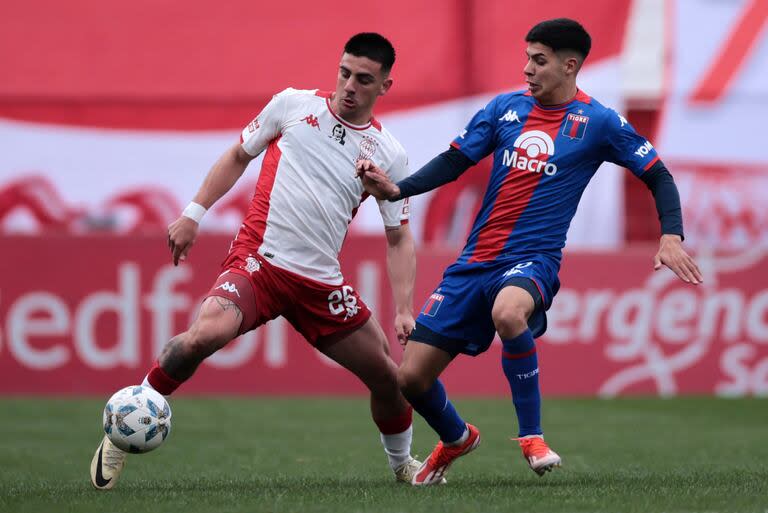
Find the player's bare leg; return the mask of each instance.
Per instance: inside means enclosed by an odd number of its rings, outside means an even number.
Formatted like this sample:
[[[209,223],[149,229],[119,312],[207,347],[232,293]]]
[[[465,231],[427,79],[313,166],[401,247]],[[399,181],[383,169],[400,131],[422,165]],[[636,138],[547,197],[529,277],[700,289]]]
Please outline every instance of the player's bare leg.
[[[184,381],[191,377],[201,362],[237,336],[242,319],[242,312],[231,300],[212,295],[205,300],[198,315],[189,330],[174,337],[166,344],[157,362],[144,380],[144,384],[153,388],[164,395],[170,394]],[[127,454],[118,448],[105,436],[96,451],[92,460],[90,469],[91,481],[94,487],[101,490],[107,490],[114,487],[124,467]]]
[[[413,340],[406,345],[402,362],[398,370],[398,382],[401,389],[406,398],[417,397],[428,391],[454,358],[448,353],[436,347]]]
[[[165,346],[158,359],[159,365],[167,375],[176,381],[182,382],[190,378],[202,361],[223,347],[237,336],[242,320],[242,313],[236,304],[227,298],[216,296],[210,296],[203,303],[199,315],[188,330],[172,338]]]
[[[536,307],[531,293],[520,287],[512,285],[502,288],[494,301],[492,315],[496,329],[502,341],[502,368],[509,383],[518,420],[519,431],[517,439],[524,457],[530,468],[540,476],[556,467],[561,467],[561,457],[548,447],[543,438],[543,432],[541,428],[541,396],[539,386],[539,370],[535,343],[527,322]]]
[[[412,483],[415,487],[445,483],[444,475],[455,459],[474,450],[480,443],[480,432],[473,426],[463,421],[447,398],[444,388],[438,377],[454,358],[451,354],[434,346],[411,339],[406,348],[403,361],[398,371],[398,381],[403,393],[417,411],[440,436],[440,440],[430,455],[413,476]]]
[[[412,409],[400,392],[397,382],[397,366],[390,356],[388,341],[377,321],[372,316],[363,326],[353,332],[319,340],[318,347],[322,352],[357,376],[370,391],[370,406],[373,419],[379,428],[383,445],[393,471],[398,481],[410,482],[413,473],[420,463],[413,459],[410,454],[412,435]]]

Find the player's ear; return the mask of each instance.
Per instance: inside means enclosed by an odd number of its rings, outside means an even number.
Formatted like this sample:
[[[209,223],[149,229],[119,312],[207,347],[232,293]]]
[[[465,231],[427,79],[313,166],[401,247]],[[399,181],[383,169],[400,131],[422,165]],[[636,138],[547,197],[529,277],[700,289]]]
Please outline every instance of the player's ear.
[[[566,57],[564,64],[565,73],[568,75],[575,75],[579,71],[581,63],[578,57],[574,56],[575,55],[571,55]]]
[[[382,96],[386,94],[391,87],[393,83],[393,79],[388,77],[382,84],[381,88],[379,92],[379,96]]]

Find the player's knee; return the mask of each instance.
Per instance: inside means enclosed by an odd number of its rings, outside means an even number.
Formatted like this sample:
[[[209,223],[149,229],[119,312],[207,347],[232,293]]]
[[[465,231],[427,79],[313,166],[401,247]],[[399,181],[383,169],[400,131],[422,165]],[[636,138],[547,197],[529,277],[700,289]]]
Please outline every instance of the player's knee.
[[[515,337],[527,329],[528,325],[527,323],[528,313],[525,308],[515,305],[508,305],[500,308],[494,308],[492,315],[495,328],[501,339],[510,339]]]
[[[429,379],[412,369],[402,367],[397,370],[397,383],[403,395],[407,398],[414,398],[422,395],[429,390],[432,384]]]

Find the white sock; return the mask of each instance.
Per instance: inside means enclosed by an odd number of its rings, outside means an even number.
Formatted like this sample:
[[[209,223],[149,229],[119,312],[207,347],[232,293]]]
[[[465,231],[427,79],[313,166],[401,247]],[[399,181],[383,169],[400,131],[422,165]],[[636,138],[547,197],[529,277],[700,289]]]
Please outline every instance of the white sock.
[[[409,425],[408,429],[401,433],[388,435],[380,434],[381,440],[388,458],[390,466],[394,470],[406,463],[411,459],[410,453],[412,441],[413,428]]]

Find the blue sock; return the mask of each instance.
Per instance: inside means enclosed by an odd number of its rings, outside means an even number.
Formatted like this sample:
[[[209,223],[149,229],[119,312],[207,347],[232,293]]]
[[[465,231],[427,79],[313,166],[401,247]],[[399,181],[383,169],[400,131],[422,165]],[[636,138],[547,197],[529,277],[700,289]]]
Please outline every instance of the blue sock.
[[[503,340],[502,367],[509,383],[518,420],[519,430],[519,436],[542,434],[541,423],[541,396],[539,386],[539,375],[538,362],[534,340],[531,331],[527,330],[511,340]]]
[[[447,398],[445,389],[439,378],[428,391],[417,397],[406,397],[413,407],[426,421],[435,431],[444,443],[450,443],[460,439],[466,428],[466,424],[457,413],[453,405]]]

